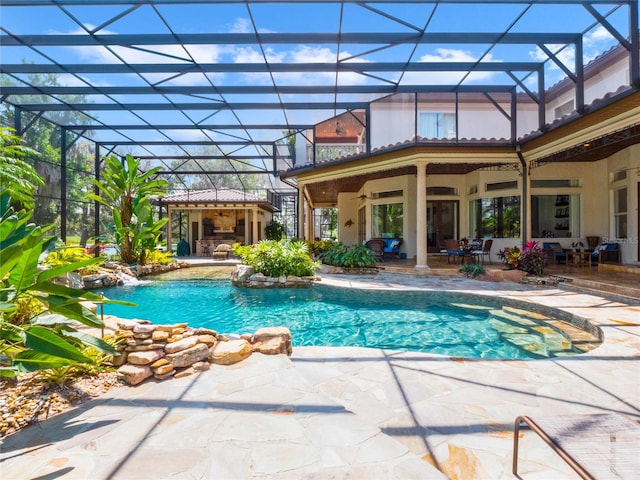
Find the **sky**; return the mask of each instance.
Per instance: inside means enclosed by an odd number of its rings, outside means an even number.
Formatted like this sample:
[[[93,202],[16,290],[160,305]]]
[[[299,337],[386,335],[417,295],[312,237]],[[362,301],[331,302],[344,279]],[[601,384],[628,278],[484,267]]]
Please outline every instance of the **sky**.
[[[464,32],[557,33],[584,33],[584,61],[589,62],[618,43],[578,1],[567,5],[493,4],[481,1],[477,4],[393,3],[294,3],[256,4],[241,2],[218,4],[143,5],[128,12],[131,6],[54,6],[34,7],[0,6],[2,34],[68,34],[87,35],[86,30],[108,35],[139,33],[331,33],[408,33],[406,34],[458,32],[460,40],[445,44],[404,44],[393,46],[382,44],[263,44],[263,49],[258,45],[168,45],[139,48],[90,46],[37,47],[37,51],[24,47],[0,46],[0,59],[3,64],[30,62],[47,64],[52,62],[85,64],[150,63],[262,63],[266,57],[269,63],[402,62],[479,62],[546,61],[545,85],[549,87],[564,77],[564,72],[536,45],[477,45],[464,42]],[[379,72],[368,74],[344,72],[337,75],[333,72],[261,73],[194,73],[176,76],[172,74],[101,74],[58,75],[62,85],[97,85],[112,86],[153,84],[171,86],[196,85],[326,85],[380,85],[399,81],[403,85],[444,84],[512,84],[513,80],[503,72],[476,72],[467,75],[463,72],[406,72]],[[251,123],[261,122],[316,123],[341,112],[331,110],[311,111],[223,111],[205,110],[182,112],[99,112],[96,116],[107,122],[138,123],[157,121],[164,123],[186,122]],[[228,94],[205,96],[214,102],[335,100],[334,95],[264,95],[248,97]],[[628,36],[628,9],[612,4],[594,6],[624,37]],[[574,46],[547,45],[569,69],[573,70]],[[88,101],[156,102],[158,96],[142,95],[135,97],[87,97]],[[518,73],[523,83],[530,88],[536,87],[537,75]],[[201,101],[202,97],[176,95],[163,99],[178,102]],[[345,95],[337,100],[371,100],[365,95]],[[17,75],[13,80],[26,79],[28,75]]]

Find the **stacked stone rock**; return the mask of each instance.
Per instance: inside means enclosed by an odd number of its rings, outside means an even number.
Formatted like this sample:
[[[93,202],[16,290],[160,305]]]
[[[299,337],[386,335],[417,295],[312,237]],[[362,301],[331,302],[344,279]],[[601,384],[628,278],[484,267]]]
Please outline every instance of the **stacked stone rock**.
[[[320,280],[320,277],[314,276],[285,276],[275,277],[267,276],[261,273],[256,273],[253,267],[242,264],[237,265],[231,276],[232,285],[240,287],[253,288],[307,288],[313,286],[313,283]]]
[[[209,369],[211,363],[225,365],[229,365],[246,359],[254,352],[265,354],[292,354],[290,329],[283,327],[262,328],[252,335],[244,335],[236,339],[232,339],[213,330],[202,328],[191,328],[185,323],[170,325],[157,325],[145,320],[120,320],[115,335],[125,340],[117,347],[120,354],[114,357],[114,366],[119,366],[118,375],[125,383],[136,385],[153,376],[159,380],[186,376]]]

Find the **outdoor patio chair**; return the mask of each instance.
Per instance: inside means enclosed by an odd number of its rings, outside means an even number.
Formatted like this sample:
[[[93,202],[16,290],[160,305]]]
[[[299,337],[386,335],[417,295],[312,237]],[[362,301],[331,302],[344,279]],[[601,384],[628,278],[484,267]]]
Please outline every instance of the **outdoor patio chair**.
[[[454,264],[458,263],[458,259],[462,260],[464,255],[464,251],[460,249],[458,240],[452,239],[446,239],[445,242],[445,247],[447,251],[447,263],[450,263],[452,257],[454,261]]]
[[[483,264],[485,263],[484,258],[486,255],[489,259],[489,264],[491,261],[490,254],[493,242],[493,239],[488,239],[481,243],[481,247],[477,249],[471,251],[472,260],[473,258],[476,262],[479,259]]]
[[[366,248],[372,251],[377,261],[384,261],[384,250],[386,246],[386,242],[382,239],[371,239],[365,243]]]
[[[214,250],[212,253],[212,257],[215,259],[227,259],[232,249],[231,245],[225,244],[219,244]]]

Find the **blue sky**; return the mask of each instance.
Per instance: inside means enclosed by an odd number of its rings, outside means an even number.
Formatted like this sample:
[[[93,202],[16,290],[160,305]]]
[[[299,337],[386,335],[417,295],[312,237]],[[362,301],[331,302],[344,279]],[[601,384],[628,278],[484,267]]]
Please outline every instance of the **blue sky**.
[[[618,43],[603,27],[588,28],[596,23],[595,18],[577,2],[570,5],[476,4],[370,4],[368,8],[353,3],[341,4],[250,4],[249,10],[245,3],[202,5],[145,5],[106,25],[98,32],[105,34],[148,33],[169,33],[168,24],[176,33],[253,33],[255,27],[259,33],[337,32],[341,26],[343,32],[397,32],[414,33],[425,28],[427,33],[456,32],[545,32],[570,33],[586,31],[584,38],[585,61],[589,61]],[[460,42],[446,45],[422,44],[413,49],[411,45],[398,46],[341,44],[319,45],[264,45],[264,52],[256,45],[190,45],[183,48],[177,45],[150,47],[155,53],[122,47],[113,47],[110,51],[102,47],[38,47],[42,55],[25,47],[0,47],[2,63],[49,63],[45,55],[61,63],[110,64],[123,60],[129,63],[175,63],[262,62],[265,55],[271,63],[334,62],[338,59],[354,62],[463,61],[487,61],[491,62],[547,60],[547,55],[534,45],[473,45]],[[3,33],[19,34],[84,33],[81,28],[94,29],[127,10],[129,6],[65,6],[67,13],[58,7],[13,7],[1,6]],[[266,73],[195,73],[174,77],[158,73],[141,76],[132,75],[83,74],[79,76],[59,75],[60,83],[68,85],[144,85],[148,82],[166,85],[270,85],[273,79]],[[353,73],[341,73],[337,79],[334,73],[282,73],[272,76],[278,85],[334,84],[349,85],[379,84],[400,79],[397,72],[375,74],[380,78]],[[276,123],[285,120],[281,111],[261,111],[218,112],[212,111],[190,112],[191,120],[202,121],[210,117],[221,123],[241,121],[249,124],[257,114]],[[462,72],[418,73],[406,73],[402,80],[403,84],[455,84],[462,79]],[[624,36],[628,35],[627,8],[615,10],[613,5],[595,6]],[[465,79],[466,84],[511,84],[512,80],[505,74],[496,72],[474,72]],[[300,112],[289,112],[287,120],[291,122],[317,122],[333,115],[332,111]],[[565,76],[556,64],[547,61],[545,85],[549,86]],[[142,120],[123,112],[100,112],[99,117],[107,121],[112,117],[134,123]],[[559,57],[572,70],[574,51],[571,45],[560,52]],[[163,112],[162,122],[169,123],[180,120],[181,113]],[[126,100],[140,102],[158,101],[154,96],[146,95]],[[263,96],[246,101],[279,101],[275,95]],[[181,102],[194,101],[192,97],[181,95],[171,100]],[[530,86],[535,86],[536,76],[529,76],[523,81]],[[239,96],[226,95],[226,101],[244,101]],[[301,96],[282,96],[283,100],[300,101]],[[159,114],[146,112],[139,115],[148,118]],[[333,95],[315,96],[333,101]],[[555,52],[563,46],[547,45]],[[90,101],[105,101],[94,96]],[[357,98],[345,95],[341,99]],[[212,100],[221,99],[209,94]]]

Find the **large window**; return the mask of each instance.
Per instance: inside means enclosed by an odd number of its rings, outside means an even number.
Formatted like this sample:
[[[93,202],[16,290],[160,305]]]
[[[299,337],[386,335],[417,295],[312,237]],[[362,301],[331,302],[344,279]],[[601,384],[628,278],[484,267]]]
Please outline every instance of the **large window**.
[[[622,188],[614,191],[614,226],[616,238],[627,238],[627,188]]]
[[[520,196],[508,196],[504,197],[486,198],[470,201],[470,222],[471,232],[478,238],[486,238],[490,237],[501,238],[514,238],[520,236]]]
[[[456,138],[456,119],[454,113],[430,113],[420,112],[419,117],[418,134],[424,138],[447,138],[451,139]]]
[[[403,203],[392,203],[390,204],[381,204],[372,206],[372,236],[386,238],[399,238],[403,237]]]
[[[542,238],[565,237],[581,237],[580,220],[580,196],[576,194],[569,195],[533,195],[531,207],[532,209],[532,237]]]

